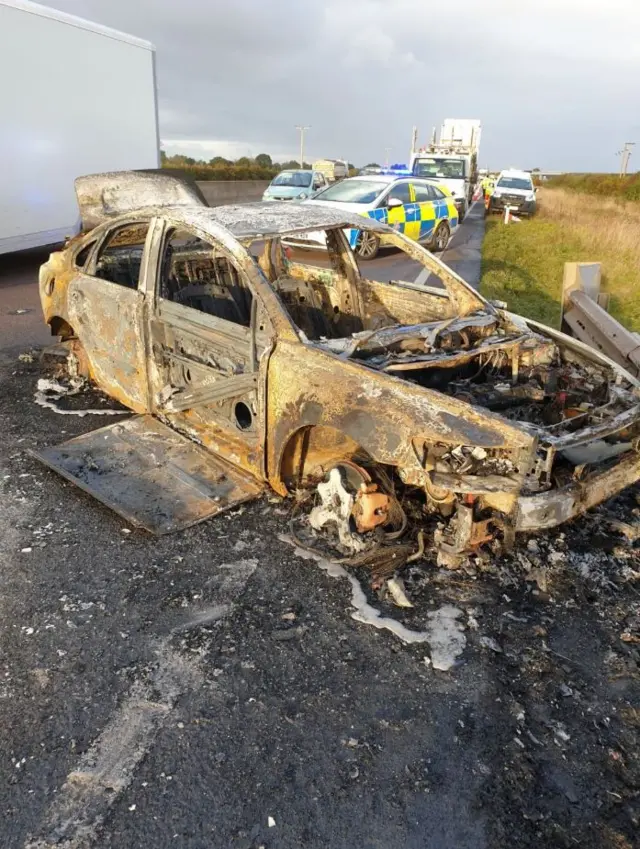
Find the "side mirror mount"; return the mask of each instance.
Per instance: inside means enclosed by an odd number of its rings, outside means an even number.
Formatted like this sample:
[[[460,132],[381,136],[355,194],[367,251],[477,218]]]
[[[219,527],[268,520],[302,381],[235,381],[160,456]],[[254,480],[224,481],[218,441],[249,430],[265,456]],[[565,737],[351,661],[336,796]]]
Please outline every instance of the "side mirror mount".
[[[387,202],[387,207],[390,209],[397,208],[403,206],[403,202],[398,198],[390,197]]]

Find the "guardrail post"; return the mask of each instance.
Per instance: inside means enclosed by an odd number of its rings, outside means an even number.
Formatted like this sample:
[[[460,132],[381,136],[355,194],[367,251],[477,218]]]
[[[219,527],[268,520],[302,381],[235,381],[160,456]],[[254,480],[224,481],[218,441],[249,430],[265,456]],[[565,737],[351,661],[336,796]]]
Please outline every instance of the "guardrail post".
[[[601,286],[601,262],[565,262],[562,289],[562,297],[563,311],[570,306],[570,293],[576,290],[585,292],[591,299],[597,302]]]
[[[627,369],[634,375],[640,375],[640,340],[636,334],[631,333],[618,322],[603,308],[602,303],[608,304],[608,294],[600,292],[601,278],[601,264],[596,262],[590,263],[574,263],[565,263],[562,293],[562,326],[564,331],[606,355]]]

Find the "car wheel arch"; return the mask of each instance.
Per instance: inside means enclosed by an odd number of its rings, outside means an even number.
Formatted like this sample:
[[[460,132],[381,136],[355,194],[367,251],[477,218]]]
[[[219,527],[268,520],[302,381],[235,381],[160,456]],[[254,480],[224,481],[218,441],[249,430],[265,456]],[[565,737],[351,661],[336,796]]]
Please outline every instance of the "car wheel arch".
[[[74,329],[69,323],[69,322],[60,316],[55,315],[48,319],[48,324],[50,328],[52,336],[60,336],[62,341],[78,337]]]
[[[341,460],[349,460],[356,456],[370,458],[369,452],[352,436],[344,430],[330,425],[306,424],[301,426],[288,436],[275,466],[276,473],[270,482],[272,487],[280,494],[285,495],[293,491],[297,482],[309,477],[321,474]]]

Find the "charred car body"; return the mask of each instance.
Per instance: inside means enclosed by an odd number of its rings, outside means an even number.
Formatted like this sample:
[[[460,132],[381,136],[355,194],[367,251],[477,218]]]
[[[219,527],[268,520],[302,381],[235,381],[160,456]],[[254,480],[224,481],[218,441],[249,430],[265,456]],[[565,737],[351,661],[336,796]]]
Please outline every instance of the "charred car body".
[[[191,188],[170,176],[128,172],[81,178],[76,183],[84,231],[41,267],[40,288],[45,320],[67,349],[73,368],[139,415],[38,453],[42,460],[132,521],[154,532],[168,532],[198,521],[271,488],[282,495],[329,478],[333,469],[356,469],[357,488],[347,506],[352,526],[361,534],[392,519],[399,489],[416,497],[424,513],[442,517],[437,539],[441,560],[451,565],[489,539],[558,525],[615,493],[640,477],[640,384],[610,360],[580,342],[494,307],[429,252],[379,222],[329,208],[275,203],[208,208]],[[442,289],[395,281],[379,282],[362,276],[342,230],[354,226],[373,231],[383,243],[401,250],[440,279]],[[329,267],[314,267],[290,260],[280,240],[320,229],[326,232]]]

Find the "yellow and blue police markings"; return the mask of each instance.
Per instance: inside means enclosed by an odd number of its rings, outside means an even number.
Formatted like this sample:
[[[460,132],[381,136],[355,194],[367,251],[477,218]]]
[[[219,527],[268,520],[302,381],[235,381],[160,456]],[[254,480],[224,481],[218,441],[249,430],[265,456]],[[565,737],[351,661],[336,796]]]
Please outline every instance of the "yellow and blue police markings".
[[[427,242],[431,240],[439,224],[443,221],[447,221],[452,233],[457,228],[459,221],[459,215],[453,197],[449,195],[442,199],[417,202],[413,185],[410,185],[410,203],[391,208],[381,207],[364,212],[361,214],[387,224],[414,241]],[[350,229],[349,234],[349,240],[351,247],[355,249],[359,234],[358,229]]]

